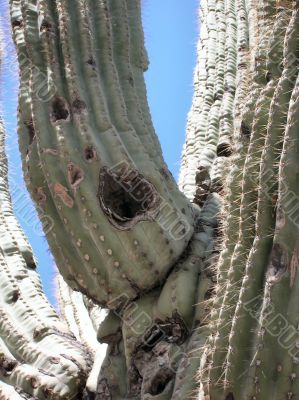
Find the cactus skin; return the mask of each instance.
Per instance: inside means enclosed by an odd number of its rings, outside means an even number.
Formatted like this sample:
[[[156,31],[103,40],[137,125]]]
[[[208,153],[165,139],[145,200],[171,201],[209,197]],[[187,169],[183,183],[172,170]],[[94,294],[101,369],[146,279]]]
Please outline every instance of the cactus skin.
[[[32,72],[26,74],[21,70],[29,66],[20,63],[22,85],[25,89],[20,95],[19,133],[23,166],[29,191],[39,208],[53,219],[54,227],[47,235],[59,269],[67,283],[74,289],[79,290],[104,306],[124,292],[132,299],[160,284],[187,246],[193,232],[194,209],[177,187],[163,160],[161,151],[149,115],[143,78],[147,63],[140,20],[140,5],[138,0],[105,1],[101,2],[85,1],[25,1],[11,0],[10,4],[14,37],[20,61],[24,51],[30,62]],[[52,91],[40,99],[40,89],[45,80]],[[73,44],[72,37],[80,31],[79,39]]]

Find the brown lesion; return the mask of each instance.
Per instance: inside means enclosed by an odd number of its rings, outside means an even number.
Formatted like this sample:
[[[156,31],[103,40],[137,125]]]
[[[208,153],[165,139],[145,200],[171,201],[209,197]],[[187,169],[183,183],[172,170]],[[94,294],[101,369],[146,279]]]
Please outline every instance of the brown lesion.
[[[152,221],[157,211],[160,201],[158,193],[154,186],[140,173],[133,169],[128,172],[122,173],[122,171],[114,171],[104,167],[100,170],[98,197],[99,202],[102,209],[107,216],[111,224],[115,227],[121,230],[126,230],[131,228],[140,221]]]
[[[54,190],[55,195],[59,197],[60,199],[67,207],[72,208],[74,205],[74,201],[70,195],[69,196],[68,191],[66,187],[59,183],[55,183],[53,188]]]

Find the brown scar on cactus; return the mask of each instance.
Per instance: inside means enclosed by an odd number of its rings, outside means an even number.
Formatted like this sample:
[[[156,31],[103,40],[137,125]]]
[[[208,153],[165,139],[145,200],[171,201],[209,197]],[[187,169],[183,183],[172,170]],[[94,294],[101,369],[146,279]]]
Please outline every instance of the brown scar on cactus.
[[[54,187],[54,191],[55,193],[62,201],[67,207],[72,208],[74,204],[74,201],[71,196],[69,196],[67,188],[65,188],[62,184],[58,183],[55,183]]]
[[[157,211],[160,201],[158,193],[153,185],[138,171],[132,170],[127,174],[123,174],[120,172],[113,171],[105,167],[100,170],[98,197],[101,208],[108,217],[110,223],[115,227],[121,230],[126,230],[131,228],[140,221],[153,220],[154,216]]]

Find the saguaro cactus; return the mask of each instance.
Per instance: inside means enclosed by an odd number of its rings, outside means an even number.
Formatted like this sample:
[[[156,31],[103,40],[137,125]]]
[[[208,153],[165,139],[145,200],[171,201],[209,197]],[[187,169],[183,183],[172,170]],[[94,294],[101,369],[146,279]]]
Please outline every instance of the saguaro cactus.
[[[196,397],[200,400],[268,400],[295,399],[298,395],[298,238],[299,209],[298,176],[298,122],[299,6],[297,1],[259,0],[201,0],[201,25],[192,108],[189,114],[179,185],[186,197],[179,190],[165,165],[149,114],[143,77],[147,65],[138,0],[10,0],[12,27],[20,64],[19,141],[28,189],[39,208],[56,222],[47,237],[64,281],[60,277],[62,313],[75,335],[94,351],[102,347],[95,342],[95,326],[98,341],[109,346],[100,371],[100,357],[96,357],[84,397],[102,399],[180,400]],[[64,398],[73,393],[80,399],[81,382],[72,377],[91,366],[81,357],[75,373],[61,378],[67,387],[55,386],[53,398]],[[4,373],[0,390],[14,395],[18,387],[42,399],[45,391],[28,388],[28,382],[18,370],[8,381]],[[89,320],[87,303],[73,289],[81,291],[87,300],[109,309],[106,319]],[[30,268],[32,253],[26,241],[20,239],[22,256]],[[17,353],[14,342],[7,342],[1,332],[5,346]],[[17,313],[22,329],[27,329],[27,322]],[[39,367],[33,359],[25,360],[33,368]],[[62,340],[71,340],[65,333]]]

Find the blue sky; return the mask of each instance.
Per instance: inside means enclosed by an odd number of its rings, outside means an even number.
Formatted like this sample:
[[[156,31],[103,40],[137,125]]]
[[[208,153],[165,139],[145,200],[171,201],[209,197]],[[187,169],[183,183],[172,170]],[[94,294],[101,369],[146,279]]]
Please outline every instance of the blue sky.
[[[155,127],[161,143],[165,159],[170,169],[177,179],[179,167],[181,151],[185,136],[186,117],[191,104],[193,74],[196,58],[196,43],[198,31],[198,20],[197,16],[198,0],[142,0],[143,8],[143,21],[147,48],[150,60],[150,67],[145,76],[147,85],[148,97]],[[20,157],[18,150],[16,129],[17,91],[17,65],[12,59],[12,52],[7,33],[7,18],[6,9],[8,0],[0,0],[0,8],[1,24],[4,29],[5,36],[4,45],[7,50],[4,64],[2,68],[0,97],[2,114],[4,118],[7,132],[7,145],[10,173],[10,181],[13,188],[12,194],[15,211],[20,222],[29,239],[38,262],[39,268],[45,291],[51,302],[55,305],[54,274],[54,262],[40,227],[22,178]]]

